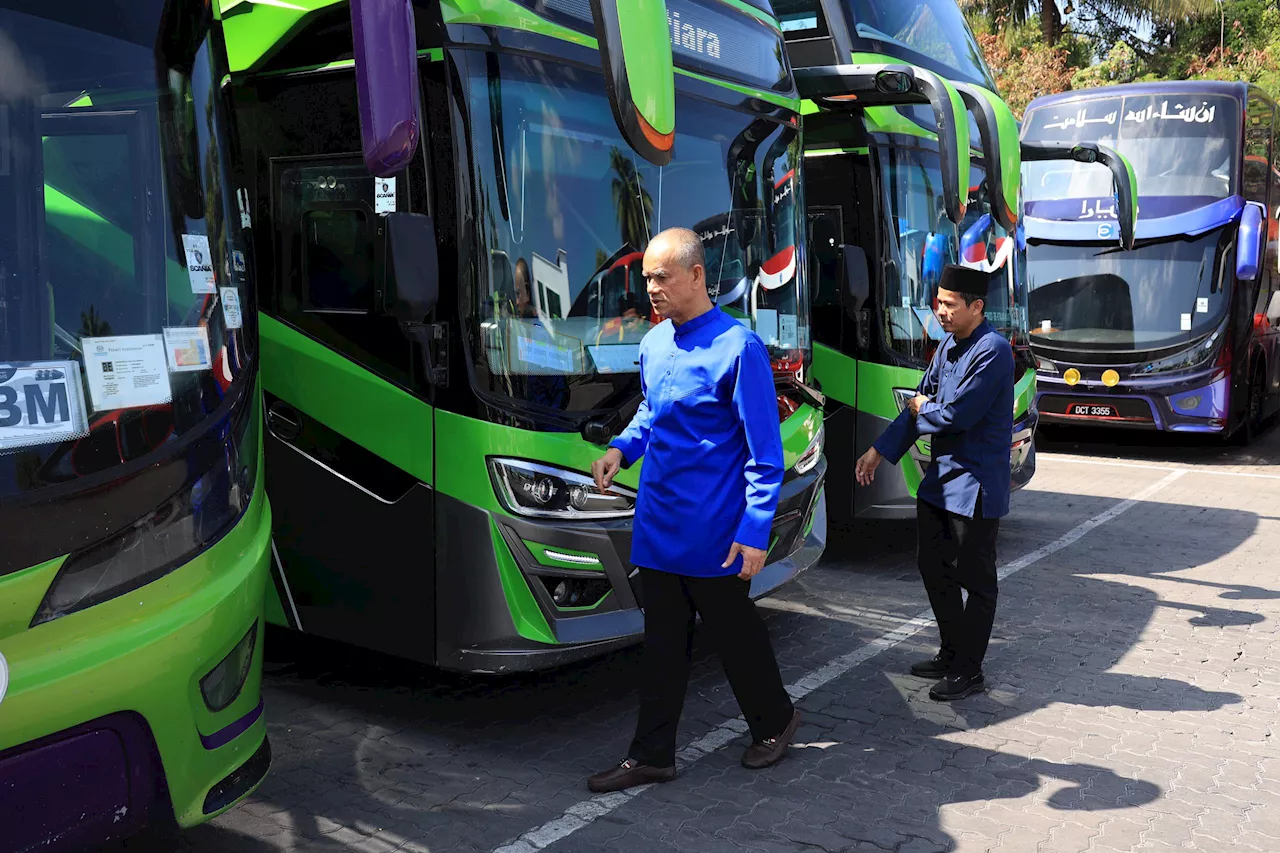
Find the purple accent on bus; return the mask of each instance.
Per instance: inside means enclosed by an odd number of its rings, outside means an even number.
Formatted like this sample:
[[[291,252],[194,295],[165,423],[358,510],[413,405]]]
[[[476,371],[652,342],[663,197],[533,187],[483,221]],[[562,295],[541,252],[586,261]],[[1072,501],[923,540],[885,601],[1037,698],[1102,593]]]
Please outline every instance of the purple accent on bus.
[[[1240,281],[1253,281],[1258,277],[1262,252],[1262,243],[1265,230],[1266,209],[1259,203],[1248,203],[1242,213],[1237,239],[1236,276]]]
[[[208,750],[217,749],[230,743],[250,728],[263,714],[265,703],[261,698],[256,708],[241,718],[211,735],[206,736],[202,734],[200,737],[202,745]]]
[[[1199,235],[1236,220],[1245,204],[1242,196],[1233,196],[1184,213],[1150,219],[1141,217],[1136,224],[1136,236],[1139,240],[1181,235]],[[1028,238],[1064,242],[1096,241],[1114,239],[1115,226],[1109,220],[1079,221],[1054,221],[1028,215],[1024,216]],[[1099,229],[1108,229],[1107,234],[1101,234]],[[1142,200],[1140,207],[1148,203]]]
[[[43,853],[87,849],[132,835],[147,823],[149,810],[164,790],[157,782],[160,764],[148,725],[135,713],[118,713],[0,752],[0,835],[5,850],[39,850]]]
[[[1224,377],[1207,386],[1187,391],[1183,391],[1170,395],[1169,399],[1175,413],[1180,416],[1214,419],[1224,419],[1228,417],[1229,377]],[[1188,407],[1183,406],[1189,403],[1195,404]]]
[[[1103,221],[1115,221],[1118,217],[1114,213],[1117,207],[1115,199],[1110,197],[1102,198],[1089,197],[1085,198],[1047,199],[1024,202],[1024,214],[1045,220],[1094,222]],[[1213,196],[1140,196],[1138,203],[1138,219],[1157,219],[1190,212],[1223,201]]]
[[[1221,371],[1217,367],[1191,375],[1177,375],[1161,380],[1144,379],[1127,382],[1114,391],[1104,390],[1100,383],[1090,382],[1069,387],[1061,378],[1038,377],[1037,408],[1044,396],[1067,397],[1083,402],[1094,400],[1104,404],[1122,396],[1124,400],[1144,400],[1151,411],[1153,422],[1150,426],[1158,430],[1189,432],[1221,433],[1229,416],[1230,376],[1222,376],[1206,385],[1189,385]],[[1178,403],[1193,402],[1193,406],[1183,409]],[[1049,420],[1061,420],[1053,413],[1048,413]],[[1202,421],[1217,420],[1223,422],[1216,425]],[[1106,419],[1098,419],[1098,425],[1107,425]],[[1097,367],[1085,367],[1093,371]]]
[[[363,154],[366,167],[375,176],[390,177],[407,166],[417,147],[420,133],[416,33],[411,0],[351,0],[350,4]]]

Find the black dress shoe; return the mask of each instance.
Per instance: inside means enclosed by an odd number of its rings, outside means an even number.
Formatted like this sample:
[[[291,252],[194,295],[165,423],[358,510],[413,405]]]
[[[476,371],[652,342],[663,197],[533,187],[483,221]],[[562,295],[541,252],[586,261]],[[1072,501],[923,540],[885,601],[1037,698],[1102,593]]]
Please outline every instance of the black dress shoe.
[[[940,653],[930,659],[916,662],[910,666],[910,673],[914,676],[932,679],[945,678],[950,672],[951,660]]]
[[[784,731],[776,737],[756,742],[747,748],[741,761],[742,765],[749,769],[763,769],[773,765],[784,757],[801,721],[801,715],[799,711],[795,710],[791,719]]]
[[[982,673],[968,675],[952,674],[938,682],[929,692],[929,697],[937,701],[951,701],[961,699],[985,689],[985,679]]]
[[[627,757],[615,767],[589,777],[588,788],[595,793],[605,793],[614,792],[649,783],[670,781],[676,777],[676,770],[675,766],[665,767],[656,767],[642,764]]]

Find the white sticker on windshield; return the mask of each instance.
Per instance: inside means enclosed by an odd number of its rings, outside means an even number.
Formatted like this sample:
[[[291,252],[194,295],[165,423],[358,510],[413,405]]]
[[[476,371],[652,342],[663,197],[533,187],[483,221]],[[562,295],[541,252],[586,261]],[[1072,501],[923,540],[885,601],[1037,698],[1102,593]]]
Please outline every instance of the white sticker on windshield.
[[[242,313],[238,290],[232,287],[225,287],[220,289],[221,305],[226,328],[230,330],[242,329]]]
[[[1048,333],[1052,331],[1052,320],[1042,320],[1040,325],[1040,329],[1042,333]]]
[[[207,236],[195,234],[184,234],[182,238],[192,292],[196,294],[213,294],[217,292],[215,275]]]
[[[202,326],[195,327],[172,327],[163,329],[164,347],[168,357],[169,371],[174,372],[186,372],[212,369],[212,361],[206,328]]]
[[[794,349],[797,345],[797,315],[785,314],[780,314],[778,318],[778,345],[784,348]]]
[[[380,215],[396,211],[396,178],[392,178],[375,178],[375,213]]]
[[[147,335],[83,338],[81,342],[90,396],[94,411],[110,410],[158,405],[170,402],[172,396],[165,360],[163,339],[160,334]]]
[[[240,187],[237,191],[237,196],[241,226],[244,230],[250,228],[252,224],[249,212],[249,197],[246,189]]]
[[[755,330],[757,334],[766,345],[778,345],[778,312],[773,309],[757,309],[755,313]]]
[[[1180,326],[1182,331],[1190,331],[1192,328],[1192,314],[1188,313],[1183,313],[1181,316],[1181,322]]]
[[[1209,298],[1205,297],[1200,298],[1197,298],[1196,305],[1196,313],[1209,313]]]
[[[18,363],[0,363],[0,453],[22,447],[59,442],[78,438],[88,434],[87,415],[83,399],[79,364],[73,360]]]

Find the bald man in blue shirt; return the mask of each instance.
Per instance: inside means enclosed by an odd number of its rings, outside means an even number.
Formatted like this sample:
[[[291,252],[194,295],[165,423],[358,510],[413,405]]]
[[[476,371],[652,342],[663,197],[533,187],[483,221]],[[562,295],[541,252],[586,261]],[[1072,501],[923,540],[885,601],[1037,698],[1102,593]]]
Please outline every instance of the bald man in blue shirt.
[[[588,780],[590,790],[602,793],[675,778],[676,734],[689,676],[695,618],[700,613],[754,738],[741,761],[749,769],[766,768],[784,757],[800,719],[784,687],[766,628],[749,595],[750,581],[764,566],[784,472],[783,455],[772,368],[766,348],[756,334],[712,304],[706,289],[705,256],[701,241],[691,229],[669,229],[652,239],[642,265],[651,304],[666,319],[646,334],[639,347],[643,402],[632,422],[591,469],[599,488],[608,488],[619,469],[644,457],[633,528],[632,563],[639,567],[645,619],[645,646],[636,732],[625,760]]]
[[[960,699],[984,688],[983,664],[994,621],[997,595],[996,546],[1000,518],[1008,513],[1011,486],[1010,449],[1013,422],[1014,360],[1010,342],[985,320],[985,304],[992,275],[972,268],[948,264],[942,271],[938,294],[938,319],[948,336],[940,343],[912,401],[855,465],[857,482],[869,485],[883,458],[895,465],[921,436],[930,436],[932,459],[917,492],[918,564],[940,632],[941,648],[937,656],[911,666],[913,675],[940,679],[928,695],[939,701]]]

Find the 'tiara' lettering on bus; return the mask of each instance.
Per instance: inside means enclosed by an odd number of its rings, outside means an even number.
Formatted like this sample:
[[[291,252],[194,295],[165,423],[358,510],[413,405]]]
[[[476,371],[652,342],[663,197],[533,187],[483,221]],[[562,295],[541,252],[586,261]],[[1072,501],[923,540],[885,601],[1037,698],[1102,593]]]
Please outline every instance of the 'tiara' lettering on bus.
[[[668,10],[668,18],[673,46],[679,47],[717,59],[721,57],[720,37],[717,33],[682,22],[679,12]]]

